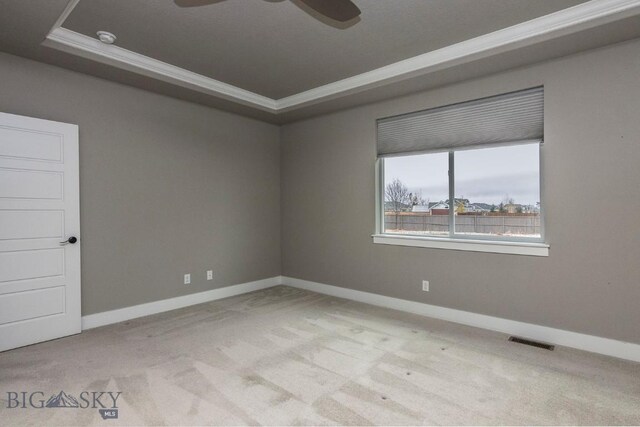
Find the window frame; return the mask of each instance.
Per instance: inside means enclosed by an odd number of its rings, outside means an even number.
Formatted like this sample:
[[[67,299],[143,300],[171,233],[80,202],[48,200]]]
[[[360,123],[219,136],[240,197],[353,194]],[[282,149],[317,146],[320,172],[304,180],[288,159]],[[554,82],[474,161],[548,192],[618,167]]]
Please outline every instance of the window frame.
[[[419,247],[513,254],[541,256],[548,256],[549,246],[546,242],[545,223],[544,171],[543,150],[544,142],[540,140],[507,144],[484,144],[461,149],[453,149],[419,153],[406,153],[407,156],[441,152],[448,152],[449,200],[455,200],[455,153],[466,150],[530,144],[534,143],[538,144],[539,158],[540,216],[540,237],[524,237],[481,235],[475,235],[455,234],[455,209],[454,204],[450,203],[449,210],[449,235],[445,236],[385,233],[384,193],[385,189],[385,157],[377,158],[375,168],[376,196],[376,227],[375,232],[372,236],[375,243]]]

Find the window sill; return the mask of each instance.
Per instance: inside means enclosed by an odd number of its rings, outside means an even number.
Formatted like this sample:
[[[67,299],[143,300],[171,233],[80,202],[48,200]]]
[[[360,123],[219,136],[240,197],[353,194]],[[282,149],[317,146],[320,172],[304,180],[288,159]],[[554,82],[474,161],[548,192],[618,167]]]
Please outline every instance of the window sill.
[[[530,242],[519,242],[475,240],[443,238],[415,236],[382,234],[373,234],[373,242],[377,244],[381,244],[441,249],[508,254],[535,256],[541,256],[545,257],[549,255],[549,245],[544,243]]]

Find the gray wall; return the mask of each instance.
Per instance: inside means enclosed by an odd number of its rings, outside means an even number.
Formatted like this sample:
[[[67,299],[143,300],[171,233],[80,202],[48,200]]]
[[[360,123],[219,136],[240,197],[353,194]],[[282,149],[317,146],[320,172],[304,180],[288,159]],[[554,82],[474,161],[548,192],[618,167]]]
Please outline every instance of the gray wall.
[[[287,125],[282,128],[282,173],[283,275],[416,301],[633,342],[640,343],[640,65],[640,40],[543,64]],[[393,115],[539,85],[545,85],[545,145],[542,151],[547,239],[551,246],[548,258],[373,245],[374,211],[375,118]],[[431,280],[431,292],[421,292],[421,279]],[[609,220],[614,212],[617,221]]]
[[[81,228],[82,240],[82,314],[88,314],[279,275],[281,267],[280,252],[280,222],[279,129],[275,126],[5,54],[0,54],[0,111],[78,124],[80,131]],[[192,285],[182,285],[183,273],[192,273]],[[214,269],[214,281],[206,282],[206,269]]]
[[[282,128],[0,53],[0,111],[79,124],[80,128],[80,155],[84,315],[273,276],[279,274],[480,313],[640,343],[640,185],[640,80],[640,40],[540,65],[291,124]],[[546,258],[374,245],[370,236],[374,229],[375,118],[536,86],[545,84],[546,143],[543,149],[546,231],[552,254]],[[422,278],[432,281],[429,294],[419,290]],[[215,272],[214,282],[205,282],[203,272],[211,267]],[[192,272],[192,286],[182,285],[182,274]],[[616,212],[616,222],[605,221]]]

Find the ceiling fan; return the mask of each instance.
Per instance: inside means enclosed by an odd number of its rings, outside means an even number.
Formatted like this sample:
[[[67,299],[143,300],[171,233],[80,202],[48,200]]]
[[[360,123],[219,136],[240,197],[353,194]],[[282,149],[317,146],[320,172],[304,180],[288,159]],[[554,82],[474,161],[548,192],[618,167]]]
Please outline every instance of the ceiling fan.
[[[360,9],[350,0],[297,0],[300,2],[309,7],[318,13],[326,17],[339,22],[345,22],[358,17],[361,13]],[[208,5],[221,2],[225,0],[174,0],[175,4],[181,7],[195,7]]]

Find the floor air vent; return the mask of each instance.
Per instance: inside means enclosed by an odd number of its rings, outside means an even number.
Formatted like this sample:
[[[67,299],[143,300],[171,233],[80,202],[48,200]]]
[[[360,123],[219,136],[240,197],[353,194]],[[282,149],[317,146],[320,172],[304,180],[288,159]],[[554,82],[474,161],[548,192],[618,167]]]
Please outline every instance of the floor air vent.
[[[547,344],[518,337],[510,336],[508,340],[512,342],[514,342],[531,346],[553,351],[555,347],[554,345]]]

